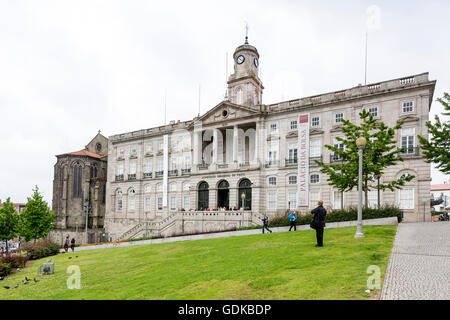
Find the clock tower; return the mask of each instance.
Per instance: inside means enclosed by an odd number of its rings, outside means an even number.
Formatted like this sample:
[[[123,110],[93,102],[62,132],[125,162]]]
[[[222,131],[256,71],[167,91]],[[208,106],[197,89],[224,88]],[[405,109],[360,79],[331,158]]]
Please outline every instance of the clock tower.
[[[262,104],[262,92],[264,88],[261,81],[258,76],[259,66],[259,54],[257,50],[254,46],[248,44],[248,37],[246,36],[245,44],[237,47],[233,55],[234,65],[234,73],[230,75],[227,82],[228,86],[228,95],[230,102],[237,104],[251,107],[253,106]]]

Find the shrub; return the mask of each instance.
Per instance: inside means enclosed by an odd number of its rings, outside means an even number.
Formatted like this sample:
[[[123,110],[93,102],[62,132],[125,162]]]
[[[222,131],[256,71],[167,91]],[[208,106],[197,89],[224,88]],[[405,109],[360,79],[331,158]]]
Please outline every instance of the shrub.
[[[0,276],[3,277],[7,276],[11,271],[12,268],[10,263],[0,263]]]
[[[1,263],[4,264],[9,264],[11,268],[23,268],[28,260],[28,256],[27,255],[19,254],[10,254],[3,256],[1,259]]]
[[[56,243],[50,240],[40,240],[35,243],[30,243],[23,245],[21,249],[27,252],[28,255],[30,260],[34,260],[49,256],[55,255],[59,253],[59,245]]]

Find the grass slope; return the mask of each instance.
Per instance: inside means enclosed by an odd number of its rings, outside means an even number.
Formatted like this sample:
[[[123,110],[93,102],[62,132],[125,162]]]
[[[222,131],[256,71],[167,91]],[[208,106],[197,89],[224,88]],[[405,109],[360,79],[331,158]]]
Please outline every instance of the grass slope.
[[[54,275],[38,277],[41,282],[25,284],[20,283],[17,289],[12,288],[25,277],[34,277],[38,266],[50,258],[36,261],[32,266],[22,270],[0,282],[0,300],[11,299],[366,299],[370,297],[365,292],[368,275],[366,271],[369,265],[379,265],[383,278],[397,226],[365,226],[365,239],[354,239],[355,227],[325,230],[325,248],[315,248],[315,232],[311,230],[273,234],[255,235],[215,239],[78,252],[51,257],[56,270]],[[70,265],[78,265],[81,270],[81,290],[69,290],[66,285],[69,274],[65,272]],[[10,285],[11,289],[4,289],[3,285]]]

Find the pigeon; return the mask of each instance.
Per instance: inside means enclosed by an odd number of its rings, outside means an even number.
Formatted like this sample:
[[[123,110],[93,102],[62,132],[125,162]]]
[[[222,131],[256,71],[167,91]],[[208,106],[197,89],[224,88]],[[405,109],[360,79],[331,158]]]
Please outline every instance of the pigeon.
[[[30,279],[28,279],[26,275],[25,279],[27,282],[32,280]]]
[[[78,258],[78,256],[75,257]]]
[[[28,282],[29,281],[22,280],[22,281],[23,284],[27,284]]]
[[[34,282],[38,282],[41,281],[35,278],[34,279],[33,278]]]
[[[0,276],[0,281],[4,279],[4,277]]]
[[[72,259],[72,257],[68,257],[68,259]]]
[[[13,287],[15,288],[18,288],[19,286],[19,284],[15,284],[17,285]]]
[[[10,287],[8,286],[4,286],[5,289],[10,289]]]

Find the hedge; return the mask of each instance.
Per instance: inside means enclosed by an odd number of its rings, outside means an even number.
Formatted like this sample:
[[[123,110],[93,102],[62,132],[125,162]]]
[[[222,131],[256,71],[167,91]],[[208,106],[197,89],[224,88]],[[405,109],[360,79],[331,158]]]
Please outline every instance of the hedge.
[[[399,223],[401,220],[401,211],[399,208],[392,206],[386,205],[379,209],[367,208],[363,208],[362,216],[363,220],[372,219],[384,218],[391,217],[397,217]],[[352,221],[357,220],[357,207],[351,207],[344,210],[335,210],[327,214],[326,218],[326,222],[329,223],[333,222]],[[281,227],[290,225],[289,218],[289,209],[283,214],[275,217],[269,220],[269,226],[274,227]],[[313,215],[309,214],[307,215],[298,217],[295,225],[308,225],[312,222]],[[255,226],[239,228],[238,230],[256,229],[261,227],[261,225]]]
[[[21,247],[21,250],[26,251],[28,255],[30,260],[34,260],[42,258],[49,256],[55,255],[59,253],[59,245],[56,243],[50,240],[40,240],[34,243],[30,243],[26,244]]]

